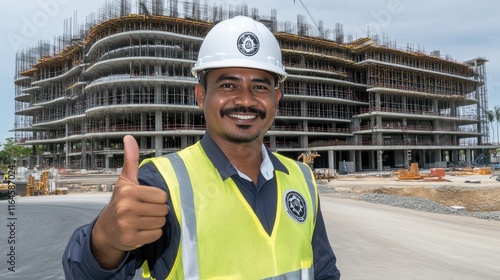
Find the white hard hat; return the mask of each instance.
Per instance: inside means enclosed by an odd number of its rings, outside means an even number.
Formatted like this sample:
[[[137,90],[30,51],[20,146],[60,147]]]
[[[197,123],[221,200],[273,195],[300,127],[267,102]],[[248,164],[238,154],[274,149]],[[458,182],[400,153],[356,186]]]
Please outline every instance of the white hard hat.
[[[192,73],[197,79],[199,73],[207,69],[233,67],[251,68],[263,70],[277,74],[280,82],[284,81],[287,76],[282,63],[281,49],[276,39],[270,30],[263,24],[245,16],[235,16],[237,17],[222,21],[214,26],[206,36],[200,48],[197,61],[192,69]]]

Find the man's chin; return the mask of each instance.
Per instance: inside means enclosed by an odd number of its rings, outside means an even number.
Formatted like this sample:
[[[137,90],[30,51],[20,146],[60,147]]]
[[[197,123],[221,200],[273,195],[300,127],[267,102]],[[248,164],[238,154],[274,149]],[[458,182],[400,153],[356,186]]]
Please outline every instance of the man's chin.
[[[241,144],[245,143],[249,143],[253,142],[259,138],[259,135],[237,134],[228,134],[227,136],[226,134],[226,139],[231,142]]]

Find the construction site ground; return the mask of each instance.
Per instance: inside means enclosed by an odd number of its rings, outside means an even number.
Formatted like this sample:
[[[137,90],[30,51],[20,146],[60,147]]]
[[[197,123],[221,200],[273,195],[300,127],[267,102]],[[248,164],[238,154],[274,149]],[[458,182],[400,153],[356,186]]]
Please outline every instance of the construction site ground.
[[[337,179],[328,180],[322,179],[317,181],[319,185],[334,187],[337,194],[348,193],[362,194],[371,193],[412,197],[421,197],[441,204],[446,206],[458,208],[465,207],[467,211],[476,212],[487,212],[500,211],[500,182],[496,180],[498,174],[488,175],[447,175],[442,178],[446,181],[406,180],[400,180],[392,173],[371,173],[365,174],[340,175]]]

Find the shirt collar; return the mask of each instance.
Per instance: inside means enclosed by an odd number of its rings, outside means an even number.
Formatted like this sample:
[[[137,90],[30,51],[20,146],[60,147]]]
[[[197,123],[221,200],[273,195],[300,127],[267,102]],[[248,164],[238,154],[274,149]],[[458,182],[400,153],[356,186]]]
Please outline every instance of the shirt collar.
[[[230,177],[234,175],[238,175],[248,180],[248,176],[245,175],[238,171],[230,161],[227,158],[209,135],[207,132],[200,141],[200,143],[207,156],[211,161],[220,174],[223,181]],[[288,174],[287,168],[280,162],[276,156],[272,153],[262,144],[262,153],[263,161],[260,168],[260,171],[263,177],[267,180],[273,179],[274,174],[274,170],[280,171]]]

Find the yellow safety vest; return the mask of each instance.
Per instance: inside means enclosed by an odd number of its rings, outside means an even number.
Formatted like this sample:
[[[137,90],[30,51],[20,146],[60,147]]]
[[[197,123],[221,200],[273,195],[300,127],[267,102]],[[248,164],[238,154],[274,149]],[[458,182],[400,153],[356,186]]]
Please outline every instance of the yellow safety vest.
[[[177,153],[144,161],[153,162],[167,183],[177,219],[181,227],[181,241],[174,265],[167,279],[313,279],[313,255],[311,242],[315,224],[317,209],[317,188],[311,171],[307,166],[282,156],[275,154],[288,170],[289,174],[275,172],[277,183],[277,203],[276,218],[271,236],[265,231],[256,215],[245,199],[232,179],[222,180],[219,173],[198,143]],[[143,266],[143,277],[147,278],[151,277],[146,260]]]

